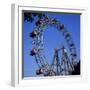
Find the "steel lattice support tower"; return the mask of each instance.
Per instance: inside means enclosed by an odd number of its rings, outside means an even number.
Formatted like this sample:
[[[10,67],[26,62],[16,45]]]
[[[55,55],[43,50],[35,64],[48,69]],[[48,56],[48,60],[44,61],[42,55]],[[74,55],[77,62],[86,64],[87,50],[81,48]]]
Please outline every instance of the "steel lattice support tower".
[[[51,67],[52,71],[56,74],[54,75],[60,75],[61,74],[61,70],[60,59],[58,53],[59,55],[59,50],[57,49],[55,49],[53,60]]]
[[[74,70],[74,65],[76,64],[77,58],[76,49],[73,41],[70,34],[65,27],[64,24],[63,24],[54,18],[48,17],[49,16],[45,16],[43,17],[36,22],[36,26],[33,31],[33,32],[30,33],[30,37],[32,38],[32,42],[33,48],[30,52],[30,55],[35,57],[36,63],[37,63],[39,68],[36,72],[37,75],[43,74],[45,76],[61,75],[66,75],[70,74],[71,71]],[[60,51],[62,51],[62,56],[60,59],[59,56],[59,50],[55,49],[54,57],[53,59],[53,63],[50,65],[48,64],[47,59],[44,54],[43,39],[44,38],[43,35],[45,28],[45,27],[49,26],[47,25],[55,27],[58,31],[62,33],[63,36],[66,41],[67,44],[69,48],[70,54],[70,55],[69,57],[65,47],[63,46],[61,50]]]

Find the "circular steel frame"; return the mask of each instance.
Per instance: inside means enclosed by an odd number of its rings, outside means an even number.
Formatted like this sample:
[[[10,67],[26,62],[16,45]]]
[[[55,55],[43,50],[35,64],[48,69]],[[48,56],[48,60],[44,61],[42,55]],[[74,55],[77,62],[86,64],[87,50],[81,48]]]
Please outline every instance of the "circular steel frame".
[[[77,62],[77,54],[76,50],[75,45],[70,34],[64,24],[63,24],[59,21],[57,19],[46,16],[43,17],[36,22],[36,26],[33,31],[33,32],[30,33],[30,37],[32,38],[32,42],[33,48],[31,51],[31,55],[34,56],[39,68],[36,72],[38,74],[36,75],[43,74],[45,76],[51,76],[56,74],[52,71],[54,70],[51,70],[51,65],[49,65],[46,58],[44,53],[43,40],[43,34],[45,30],[46,27],[48,26],[55,27],[58,31],[62,33],[62,35],[66,41],[69,48],[70,54],[70,58],[69,58],[72,65],[72,69]],[[60,72],[61,74],[59,75],[62,75],[62,73]]]

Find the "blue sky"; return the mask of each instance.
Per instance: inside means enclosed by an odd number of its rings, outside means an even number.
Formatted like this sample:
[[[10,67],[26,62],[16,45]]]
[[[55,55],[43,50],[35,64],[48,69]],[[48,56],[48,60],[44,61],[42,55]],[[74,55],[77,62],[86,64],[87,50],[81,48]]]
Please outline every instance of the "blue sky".
[[[23,33],[24,32],[23,38],[24,44],[23,42],[24,46],[23,50],[24,52],[24,66],[23,64],[24,68],[24,77],[30,77],[37,76],[36,73],[36,69],[37,71],[38,67],[35,61],[34,57],[29,55],[30,53],[30,51],[33,47],[31,42],[32,40],[29,36],[30,32],[32,32],[35,26],[35,22],[37,19],[37,17],[33,23],[27,22],[25,20],[24,25]],[[48,13],[44,13],[48,16],[56,18],[57,20],[64,24],[67,29],[71,34],[73,40],[76,47],[78,56],[77,57],[79,61],[80,59],[80,14],[76,14],[60,13],[52,13],[46,12]],[[60,46],[61,45],[65,45],[65,46],[68,50],[67,44],[64,38],[61,33],[57,31],[58,30],[52,27],[48,26],[45,31],[44,34],[44,47],[45,55],[49,63],[50,64],[51,64],[54,52],[54,48],[56,48]]]

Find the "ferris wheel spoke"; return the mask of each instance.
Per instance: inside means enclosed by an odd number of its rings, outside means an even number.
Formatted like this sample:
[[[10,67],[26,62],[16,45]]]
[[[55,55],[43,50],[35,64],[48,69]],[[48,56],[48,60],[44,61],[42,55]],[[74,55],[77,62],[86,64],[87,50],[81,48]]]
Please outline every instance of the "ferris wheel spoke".
[[[35,24],[36,24],[36,27],[35,27],[33,32],[30,35],[30,36],[32,39],[32,43],[33,47],[37,49],[36,53],[35,50],[32,54],[32,56],[35,56],[36,62],[37,63],[39,68],[41,68],[37,71],[40,71],[41,69],[41,73],[43,71],[42,75],[43,74],[45,76],[60,75],[69,75],[72,70],[73,70],[74,66],[75,65],[71,63],[74,63],[75,60],[77,60],[77,54],[74,42],[73,41],[71,35],[68,31],[64,24],[63,24],[59,21],[57,19],[48,17],[49,16],[44,16],[44,17],[39,19]],[[66,41],[67,44],[69,48],[70,54],[70,59],[67,53],[66,48],[61,48],[63,49],[57,50],[55,51],[53,61],[51,65],[49,64],[48,63],[46,58],[43,52],[44,52],[44,48],[43,45],[44,47],[43,43],[44,45],[43,41],[44,42],[43,38],[43,34],[45,30],[46,29],[44,28],[50,26],[56,28],[60,33],[61,31],[62,35]],[[61,58],[60,60],[58,55],[60,50],[62,50],[63,53]],[[38,72],[36,73],[40,74]],[[61,59],[61,63],[60,61]]]

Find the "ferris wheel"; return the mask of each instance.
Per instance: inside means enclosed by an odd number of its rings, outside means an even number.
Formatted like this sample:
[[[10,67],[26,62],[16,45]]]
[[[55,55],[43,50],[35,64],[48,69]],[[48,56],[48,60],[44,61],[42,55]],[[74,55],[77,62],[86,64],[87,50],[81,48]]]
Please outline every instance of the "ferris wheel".
[[[74,69],[74,67],[77,63],[77,54],[76,50],[75,45],[72,38],[70,33],[68,31],[64,24],[61,23],[61,22],[54,18],[50,17],[49,17],[45,15],[46,16],[41,17],[43,18],[37,19],[39,20],[35,23],[36,25],[36,26],[32,32],[30,34],[30,38],[32,38],[32,45],[33,47],[31,51],[30,50],[30,55],[36,58],[35,59],[35,60],[38,66],[38,70],[37,68],[36,73],[37,75],[50,76],[65,75],[70,75],[70,74]],[[54,53],[53,59],[51,64],[48,63],[48,60],[45,55],[44,50],[44,39],[43,41],[44,36],[43,36],[45,29],[48,26],[55,27],[62,35],[64,38],[68,46],[70,52],[71,53],[67,52],[67,50],[63,44],[60,48],[55,48]],[[59,57],[60,51],[61,53],[62,54],[60,58]],[[48,30],[47,31],[48,33]]]

